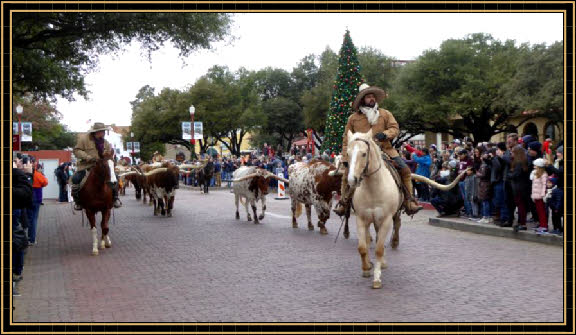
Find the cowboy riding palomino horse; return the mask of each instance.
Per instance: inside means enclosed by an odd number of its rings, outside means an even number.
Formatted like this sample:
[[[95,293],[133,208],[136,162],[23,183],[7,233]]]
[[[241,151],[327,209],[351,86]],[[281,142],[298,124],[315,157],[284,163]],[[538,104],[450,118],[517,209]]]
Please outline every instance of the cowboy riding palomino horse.
[[[348,141],[347,152],[350,159],[349,171],[347,176],[343,176],[355,190],[352,200],[352,204],[357,218],[358,249],[362,262],[362,275],[370,278],[370,271],[373,267],[373,282],[372,287],[376,289],[382,287],[381,276],[381,270],[388,266],[385,258],[384,243],[386,237],[393,226],[394,230],[391,241],[392,249],[399,246],[400,210],[404,201],[404,196],[392,174],[394,168],[382,159],[382,152],[374,140],[371,129],[368,133],[348,132]],[[375,266],[370,262],[369,251],[370,240],[369,227],[373,223],[377,234],[375,252],[376,262]],[[458,181],[465,173],[461,173],[450,185],[441,185],[421,176],[412,175],[413,179],[427,183],[442,190],[448,190],[457,185]]]
[[[112,187],[110,185],[117,182],[114,172],[114,162],[110,153],[105,153],[102,158],[97,160],[94,165],[90,170],[83,187],[79,190],[78,194],[79,202],[85,211],[87,217],[90,224],[93,242],[92,249],[92,255],[99,255],[96,222],[96,213],[101,211],[102,217],[101,223],[102,235],[100,245],[100,249],[111,248],[111,241],[109,235],[109,228],[108,224],[113,205]]]

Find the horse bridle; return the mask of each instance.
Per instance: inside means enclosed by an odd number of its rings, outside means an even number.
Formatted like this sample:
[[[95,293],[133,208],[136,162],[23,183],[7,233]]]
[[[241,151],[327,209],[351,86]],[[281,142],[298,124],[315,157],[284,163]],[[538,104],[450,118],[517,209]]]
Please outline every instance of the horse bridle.
[[[370,143],[366,140],[357,138],[352,141],[360,141],[366,143],[368,147],[367,158],[365,166],[359,178],[358,184],[362,181],[364,177],[368,177],[374,174],[378,171],[379,171],[382,166],[382,162],[383,161],[379,160],[379,167],[375,170],[369,173],[367,173],[368,168],[370,160],[370,148],[371,150]]]

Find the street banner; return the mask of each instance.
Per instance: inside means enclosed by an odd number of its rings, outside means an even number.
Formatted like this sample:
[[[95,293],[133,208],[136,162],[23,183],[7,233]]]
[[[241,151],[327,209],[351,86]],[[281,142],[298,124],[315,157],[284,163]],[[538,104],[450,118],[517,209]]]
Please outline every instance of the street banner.
[[[18,122],[13,122],[13,135],[17,135],[19,134],[18,127]]]
[[[182,139],[184,140],[188,140],[192,139],[191,130],[191,122],[182,122]]]
[[[133,142],[126,142],[126,151],[129,151],[131,153],[133,148],[132,143]]]
[[[30,122],[21,122],[22,130],[22,136],[21,141],[24,142],[32,142],[32,123]]]
[[[203,138],[203,126],[202,122],[194,122],[194,139],[197,140],[202,140]]]
[[[138,142],[133,142],[133,146],[134,150],[135,153],[139,153],[140,151],[140,143]]]

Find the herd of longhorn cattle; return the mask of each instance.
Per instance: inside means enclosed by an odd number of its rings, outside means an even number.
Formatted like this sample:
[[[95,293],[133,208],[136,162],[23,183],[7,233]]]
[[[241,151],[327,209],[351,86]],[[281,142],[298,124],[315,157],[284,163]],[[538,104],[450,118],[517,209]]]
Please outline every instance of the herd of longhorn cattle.
[[[236,212],[236,219],[240,219],[239,204],[243,204],[246,210],[247,220],[257,223],[264,219],[266,208],[266,199],[271,177],[289,184],[288,192],[291,198],[292,219],[293,227],[298,228],[297,219],[302,212],[302,204],[306,210],[309,231],[314,229],[311,218],[311,207],[314,206],[318,215],[318,225],[321,234],[327,234],[325,223],[329,219],[334,193],[340,193],[341,175],[331,176],[329,172],[337,170],[336,166],[320,160],[313,160],[308,163],[297,163],[290,166],[289,171],[289,180],[275,175],[266,170],[252,166],[242,166],[233,173],[233,192],[235,196]],[[145,197],[149,196],[149,204],[154,206],[154,215],[172,216],[172,212],[175,194],[179,184],[179,175],[182,169],[185,173],[189,169],[203,171],[202,166],[190,165],[175,165],[169,162],[164,161],[151,164],[145,164],[117,170],[125,188],[129,183],[134,186],[136,199],[142,199],[144,204],[148,203]],[[257,214],[257,202],[261,202],[261,215]],[[249,210],[249,205],[252,210],[253,218]]]

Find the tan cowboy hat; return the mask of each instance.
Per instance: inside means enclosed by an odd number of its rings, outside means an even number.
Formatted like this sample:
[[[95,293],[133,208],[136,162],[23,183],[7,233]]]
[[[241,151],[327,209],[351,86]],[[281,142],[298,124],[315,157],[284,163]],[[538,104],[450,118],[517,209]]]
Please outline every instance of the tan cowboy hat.
[[[360,103],[361,103],[365,95],[370,94],[374,94],[377,102],[387,97],[387,96],[386,92],[382,89],[378,87],[374,86],[369,86],[368,84],[364,83],[359,87],[359,92],[354,101],[352,107],[354,111],[358,111]]]
[[[101,131],[110,130],[110,127],[107,127],[104,123],[98,122],[96,122],[92,127],[92,128],[87,131],[90,133]]]

